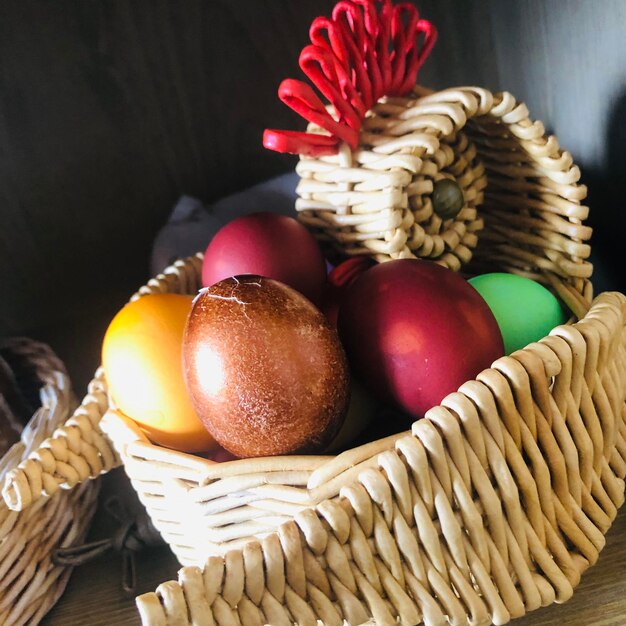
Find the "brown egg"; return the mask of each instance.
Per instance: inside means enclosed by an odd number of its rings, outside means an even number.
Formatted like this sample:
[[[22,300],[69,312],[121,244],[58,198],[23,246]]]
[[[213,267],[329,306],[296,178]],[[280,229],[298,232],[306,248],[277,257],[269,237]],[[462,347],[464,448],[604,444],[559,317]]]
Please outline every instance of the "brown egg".
[[[193,405],[205,426],[220,444],[238,457],[271,456],[298,452],[307,453],[323,450],[337,433],[344,419],[349,395],[349,379],[346,358],[336,332],[317,308],[297,291],[275,280],[249,275],[229,278],[201,291],[195,301],[185,331],[183,353],[186,381]]]

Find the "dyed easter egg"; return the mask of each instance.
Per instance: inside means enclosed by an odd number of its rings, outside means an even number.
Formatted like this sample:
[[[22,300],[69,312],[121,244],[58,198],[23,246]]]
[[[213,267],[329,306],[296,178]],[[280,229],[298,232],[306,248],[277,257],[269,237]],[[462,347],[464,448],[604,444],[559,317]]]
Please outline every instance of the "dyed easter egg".
[[[168,447],[187,452],[205,451],[216,447],[213,437],[209,434],[196,414],[187,392],[182,369],[182,340],[187,319],[192,307],[193,296],[171,294],[156,294],[144,296],[126,305],[113,319],[106,332],[102,348],[102,361],[110,395],[114,405],[139,424],[152,442]]]
[[[567,321],[567,314],[558,299],[544,286],[526,277],[507,273],[490,273],[471,278],[469,282],[481,295],[489,306],[497,321],[503,337],[506,355],[548,335],[553,328]]]
[[[346,292],[350,285],[354,283],[361,274],[371,267],[376,264],[370,257],[362,256],[358,256],[349,258],[330,270],[321,301],[320,308],[332,325],[336,328],[339,308],[342,297]]]
[[[202,285],[208,287],[228,277],[239,275],[257,275],[277,280],[295,289],[318,305],[326,279],[326,264],[315,238],[303,225],[293,218],[269,212],[259,212],[235,219],[224,226],[212,239],[205,252],[202,270]]]
[[[484,300],[459,274],[431,262],[413,259],[405,259],[386,262],[367,270],[349,288],[340,305],[338,321],[338,330],[354,372],[366,386],[382,400],[395,405],[414,417],[421,417],[429,409],[503,355],[503,341],[495,319]]]
[[[318,309],[299,292],[278,281],[258,276],[238,276],[223,280],[203,290],[196,299],[185,331],[183,357],[187,386],[195,408],[206,427],[224,448],[239,457],[267,456],[323,451],[333,439],[343,423],[349,399],[349,374],[345,355],[336,332]]]
[[[347,448],[362,435],[375,418],[377,412],[380,408],[380,403],[367,392],[363,386],[356,379],[352,378],[350,385],[350,399],[345,420],[337,434],[325,452],[328,453],[335,453]]]

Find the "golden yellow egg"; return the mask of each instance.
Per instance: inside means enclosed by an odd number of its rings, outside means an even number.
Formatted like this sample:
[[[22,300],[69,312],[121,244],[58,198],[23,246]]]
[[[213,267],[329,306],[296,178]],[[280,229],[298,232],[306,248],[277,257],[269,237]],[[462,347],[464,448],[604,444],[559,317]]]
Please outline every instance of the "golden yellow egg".
[[[106,333],[102,348],[102,361],[112,400],[116,407],[139,424],[153,443],[188,452],[197,452],[217,447],[215,441],[202,424],[192,405],[186,389],[182,366],[182,340],[187,318],[192,307],[193,297],[175,294],[156,294],[144,296],[126,305],[113,319]]]

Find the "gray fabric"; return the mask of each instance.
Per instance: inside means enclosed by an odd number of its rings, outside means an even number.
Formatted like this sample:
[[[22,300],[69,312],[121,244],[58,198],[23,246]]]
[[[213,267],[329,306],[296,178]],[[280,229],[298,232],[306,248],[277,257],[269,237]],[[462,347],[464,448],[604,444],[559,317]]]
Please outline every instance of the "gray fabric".
[[[151,259],[151,271],[154,276],[175,260],[205,250],[212,236],[226,223],[237,217],[260,211],[268,211],[295,216],[294,204],[296,197],[295,189],[299,178],[296,173],[292,172],[258,184],[248,189],[223,198],[206,207],[199,199],[183,195],[175,206],[166,224],[157,235],[153,247]]]

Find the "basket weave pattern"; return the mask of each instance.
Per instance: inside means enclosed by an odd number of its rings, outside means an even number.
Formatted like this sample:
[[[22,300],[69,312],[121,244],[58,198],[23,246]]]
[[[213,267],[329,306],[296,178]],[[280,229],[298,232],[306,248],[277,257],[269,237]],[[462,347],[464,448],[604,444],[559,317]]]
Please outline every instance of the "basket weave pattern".
[[[7,474],[3,490],[3,497],[9,508],[17,511],[25,509],[40,498],[54,495],[62,489],[70,489],[89,479],[93,479],[119,465],[120,461],[111,443],[103,434],[99,427],[99,422],[108,405],[107,390],[102,370],[100,368],[89,385],[88,392],[77,409],[65,423],[59,422],[57,428],[19,464]]]
[[[407,432],[356,448],[335,457],[281,457],[218,463],[154,446],[129,418],[107,408],[106,385],[101,370],[97,375],[83,428],[74,428],[71,450],[62,430],[50,457],[36,452],[10,476],[4,496],[14,508],[94,475],[119,462],[99,430],[104,430],[115,445],[133,485],[157,527],[184,566],[177,582],[171,581],[137,599],[144,624],[316,624],[361,624],[373,618],[377,624],[502,624],[535,608],[569,598],[583,571],[597,560],[606,533],[623,501],[626,466],[626,300],[622,294],[603,294],[592,301],[587,227],[581,224],[589,209],[581,204],[587,194],[571,156],[508,94],[494,94],[478,88],[459,88],[430,95],[417,88],[413,99],[382,102],[364,125],[364,144],[352,154],[342,148],[338,156],[301,160],[298,210],[320,237],[352,254],[371,254],[381,260],[417,254],[469,273],[487,270],[512,271],[546,283],[566,302],[579,322],[556,328],[548,337],[500,360],[445,399]],[[201,256],[177,262],[132,297],[158,292],[195,293],[199,287]],[[429,201],[433,179],[454,176],[464,190],[466,206],[455,220],[437,221]],[[93,457],[80,454],[83,445]]]
[[[626,360],[626,298],[618,294],[601,295],[581,322],[557,328],[551,336],[497,363],[414,424],[413,431],[346,452],[336,458],[302,457],[217,463],[155,447],[126,419],[110,411],[102,423],[122,453],[126,470],[150,515],[183,563],[203,564],[207,541],[225,555],[209,557],[203,574],[198,566],[183,567],[178,583],[169,582],[137,600],[145,624],[185,623],[187,612],[201,623],[283,624],[292,619],[305,623],[315,615],[330,625],[343,618],[356,625],[373,615],[379,623],[391,623],[392,616],[403,615],[409,623],[439,624],[449,614],[458,623],[500,623],[551,602],[567,600],[585,568],[595,561],[622,499],[626,469],[626,417],[624,407]],[[198,287],[200,258],[179,262],[136,294],[194,291]]]
[[[138,604],[145,624],[183,623],[189,613],[194,623],[253,624],[313,623],[318,617],[326,624],[360,624],[373,617],[377,623],[444,624],[448,615],[454,623],[503,623],[538,607],[569,598],[583,571],[596,561],[606,533],[623,499],[626,469],[625,354],[626,298],[616,293],[599,296],[582,322],[557,328],[549,337],[497,362],[433,409],[408,432],[352,450],[332,459],[296,457],[217,464],[154,447],[123,417],[109,413],[104,426],[119,447],[129,476],[157,525],[183,563],[202,564],[207,550],[220,553],[209,558],[203,574],[195,565],[181,569],[178,582],[163,583],[155,593],[139,597]]]
[[[417,86],[410,97],[386,99],[375,106],[364,122],[359,148],[353,152],[344,144],[338,155],[318,158],[301,157],[297,170],[301,177],[296,205],[302,220],[326,242],[351,255],[370,254],[380,261],[392,258],[424,257],[458,271],[468,261],[480,240],[479,260],[499,267],[500,271],[516,271],[545,283],[545,271],[563,278],[590,278],[592,266],[584,261],[589,255],[590,228],[581,224],[589,212],[580,202],[587,195],[584,187],[576,184],[581,176],[569,153],[561,150],[555,136],[546,137],[542,123],[529,120],[527,107],[507,92],[497,94],[475,87],[448,89],[433,94]],[[466,204],[455,219],[443,220],[433,212],[431,197],[434,182],[443,177],[455,179],[463,191]],[[309,131],[320,132],[318,127],[309,126]],[[483,234],[484,221],[489,223]]]
[[[328,459],[312,458],[269,459],[265,470],[258,460],[217,465],[154,447],[121,418],[107,418],[110,434],[122,451],[127,472],[155,521],[183,562],[199,562],[205,546],[197,519],[216,524],[221,540],[240,533],[256,532],[263,539],[247,540],[243,549],[226,543],[220,547],[227,555],[210,557],[203,577],[197,567],[182,568],[179,583],[167,583],[138,601],[146,623],[174,623],[188,612],[228,624],[237,614],[242,623],[278,623],[309,618],[312,610],[328,624],[344,616],[354,625],[373,614],[381,624],[401,611],[430,623],[441,623],[444,614],[481,623],[491,618],[498,624],[541,605],[569,597],[583,570],[597,558],[605,534],[622,500],[626,452],[624,414],[624,298],[615,294],[601,296],[581,323],[560,328],[549,338],[497,363],[415,424],[412,432]],[[156,280],[141,292],[194,290],[200,277],[197,257]],[[195,518],[184,504],[196,503]],[[191,516],[196,528],[188,529]]]
[[[4,625],[36,624],[56,602],[65,588],[71,569],[54,564],[52,553],[55,548],[72,545],[82,540],[88,529],[97,498],[98,484],[90,481],[69,492],[59,493],[48,499],[40,499],[27,511],[17,512],[9,509],[3,500],[0,504],[0,623]],[[22,434],[21,441],[14,445],[0,461],[0,478],[38,448],[68,416],[75,403],[63,365],[43,344],[23,341],[14,347],[34,366],[42,383],[41,396],[42,406],[35,414]]]

